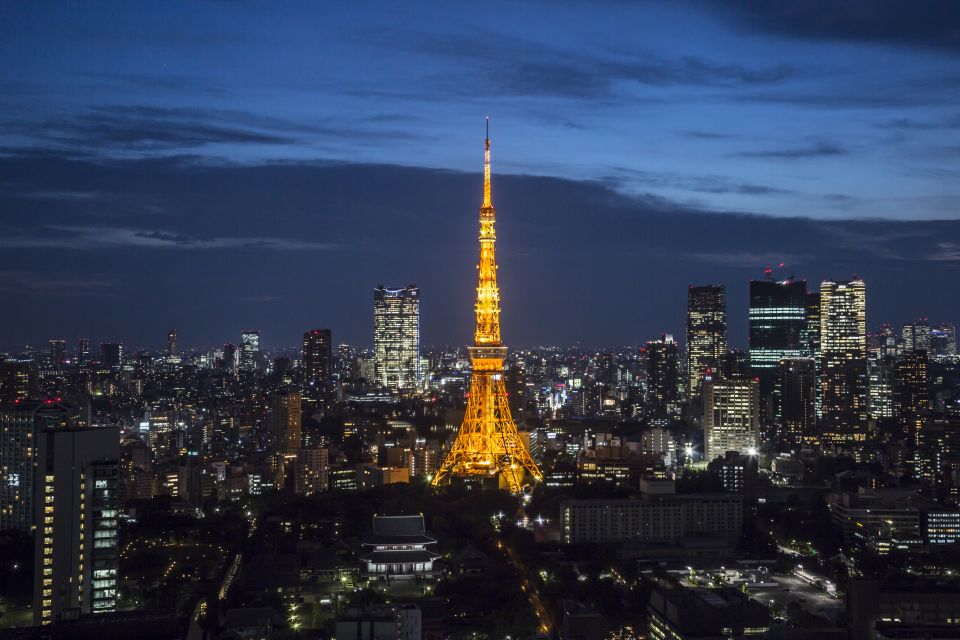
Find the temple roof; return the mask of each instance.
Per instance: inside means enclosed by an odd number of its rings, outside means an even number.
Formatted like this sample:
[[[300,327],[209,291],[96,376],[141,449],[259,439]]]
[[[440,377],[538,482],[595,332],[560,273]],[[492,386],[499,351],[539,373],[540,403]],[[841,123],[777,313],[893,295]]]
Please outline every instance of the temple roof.
[[[437,541],[426,533],[423,515],[406,516],[374,516],[372,533],[364,536],[363,543],[368,544],[378,545],[383,544],[430,544]]]

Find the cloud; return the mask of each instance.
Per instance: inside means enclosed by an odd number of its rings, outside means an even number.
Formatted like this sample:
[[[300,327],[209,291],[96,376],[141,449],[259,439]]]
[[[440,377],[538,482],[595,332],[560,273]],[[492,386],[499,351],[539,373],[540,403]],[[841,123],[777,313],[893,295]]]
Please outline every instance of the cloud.
[[[665,172],[654,172],[637,170],[619,166],[608,167],[614,173],[604,180],[621,188],[638,187],[664,189],[674,189],[714,195],[733,194],[759,196],[781,195],[792,193],[788,190],[759,184],[743,182],[726,176],[712,175],[696,175]]]
[[[275,237],[200,237],[157,230],[142,230],[102,226],[81,226],[47,225],[41,234],[8,235],[0,239],[0,247],[15,249],[39,249],[50,248],[86,250],[130,247],[160,249],[263,249],[283,251],[327,251],[340,248],[337,244],[305,241],[296,239]]]
[[[630,85],[659,87],[670,86],[740,87],[776,84],[795,75],[796,71],[788,65],[745,66],[741,64],[717,62],[694,56],[666,57],[651,53],[616,52],[586,53],[584,49],[574,51],[543,44],[532,40],[495,34],[441,36],[433,34],[413,34],[388,29],[375,31],[370,41],[417,55],[456,60],[460,67],[456,73],[444,73],[435,77],[434,87],[437,94],[475,95],[478,90],[505,95],[595,99],[614,96]],[[463,64],[473,66],[473,72],[463,73]],[[369,91],[382,93],[384,89],[378,87]]]
[[[741,157],[751,158],[784,159],[790,160],[816,158],[845,155],[849,152],[845,148],[837,144],[828,142],[819,142],[810,146],[778,149],[772,149],[743,152],[736,154]]]
[[[116,285],[114,280],[108,276],[101,274],[92,274],[86,277],[79,277],[75,274],[61,273],[45,273],[22,270],[0,270],[0,291],[8,293],[24,293],[28,292],[59,296],[72,294],[77,295],[105,294]]]
[[[325,139],[333,139],[358,143],[388,139],[401,140],[425,138],[410,130],[385,129],[369,118],[362,118],[356,122],[328,120],[309,122],[294,121],[235,110],[182,107],[160,107],[149,105],[108,105],[88,107],[69,117],[4,123],[8,131],[30,139],[39,151],[28,148],[6,148],[6,155],[51,154],[44,146],[64,147],[69,150],[80,150],[101,155],[105,152],[153,153],[198,150],[214,145],[282,146],[307,145]]]
[[[803,39],[869,42],[954,51],[960,50],[960,4],[951,0],[913,0],[909,3],[898,0],[847,0],[843,2],[832,0],[779,0],[772,2],[728,2],[717,0],[707,0],[698,4],[708,7],[737,25],[756,31]]]
[[[120,300],[138,300],[138,305],[109,305],[77,295],[70,318],[64,319],[57,295],[38,294],[29,299],[35,313],[0,316],[0,334],[16,345],[70,332],[113,334],[132,344],[153,344],[175,325],[195,344],[221,344],[247,325],[261,327],[278,345],[293,344],[308,326],[331,326],[340,342],[369,344],[371,288],[377,284],[418,284],[423,290],[422,329],[425,345],[468,341],[476,273],[476,209],[481,193],[479,174],[384,165],[299,163],[247,165],[189,163],[170,158],[99,162],[29,158],[0,159],[0,174],[30,190],[71,191],[81,184],[94,193],[123,183],[130,197],[161,201],[163,213],[106,224],[85,211],[88,203],[37,200],[24,216],[6,207],[0,222],[0,271],[22,271],[26,263],[55,283],[110,282],[99,289]],[[687,285],[700,282],[728,283],[732,327],[746,326],[746,280],[761,276],[760,266],[781,261],[812,282],[858,273],[869,279],[871,319],[898,321],[917,316],[957,317],[960,302],[937,294],[947,270],[957,268],[960,221],[816,220],[712,211],[652,194],[661,185],[684,185],[705,190],[742,189],[745,185],[724,175],[636,174],[651,184],[634,195],[608,184],[522,175],[497,175],[498,243],[505,326],[511,344],[584,342],[635,343],[664,331],[677,331]],[[264,295],[298,303],[281,312]],[[622,180],[631,176],[611,169],[608,173]]]

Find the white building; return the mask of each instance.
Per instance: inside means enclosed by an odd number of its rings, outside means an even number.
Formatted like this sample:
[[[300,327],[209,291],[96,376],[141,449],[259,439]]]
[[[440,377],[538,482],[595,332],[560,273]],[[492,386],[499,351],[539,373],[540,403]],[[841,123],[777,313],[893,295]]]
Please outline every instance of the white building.
[[[426,533],[423,515],[397,516],[374,516],[372,532],[363,539],[364,551],[360,559],[366,564],[365,573],[370,577],[381,579],[427,577],[434,576],[434,561],[440,555],[427,547],[436,544],[436,540]]]

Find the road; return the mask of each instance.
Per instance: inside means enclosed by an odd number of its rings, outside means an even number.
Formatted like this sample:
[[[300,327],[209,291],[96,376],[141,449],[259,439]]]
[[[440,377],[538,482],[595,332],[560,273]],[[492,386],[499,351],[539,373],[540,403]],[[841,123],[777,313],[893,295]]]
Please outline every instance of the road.
[[[553,625],[548,611],[538,593],[536,581],[530,579],[529,574],[525,566],[514,551],[507,545],[499,540],[498,547],[502,549],[520,576],[521,588],[526,595],[538,619],[538,632],[550,636],[553,632]]]

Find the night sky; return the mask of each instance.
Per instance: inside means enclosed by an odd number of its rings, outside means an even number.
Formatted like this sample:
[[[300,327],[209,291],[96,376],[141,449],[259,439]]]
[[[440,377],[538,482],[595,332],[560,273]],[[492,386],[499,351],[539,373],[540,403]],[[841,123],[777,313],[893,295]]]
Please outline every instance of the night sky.
[[[431,345],[468,343],[472,332],[484,116],[490,114],[505,342],[512,344],[636,345],[665,331],[682,334],[687,284],[727,284],[732,342],[745,344],[747,283],[771,263],[812,283],[861,275],[868,285],[868,323],[960,319],[960,2],[806,0],[745,3],[721,2],[249,3],[245,2],[51,3],[11,1],[0,4],[0,349],[14,350],[58,336],[158,347],[175,326],[185,347],[238,341],[241,329],[260,328],[265,346],[295,345],[308,327],[330,327],[337,343],[372,344],[372,290],[377,284],[422,286],[422,341]]]

